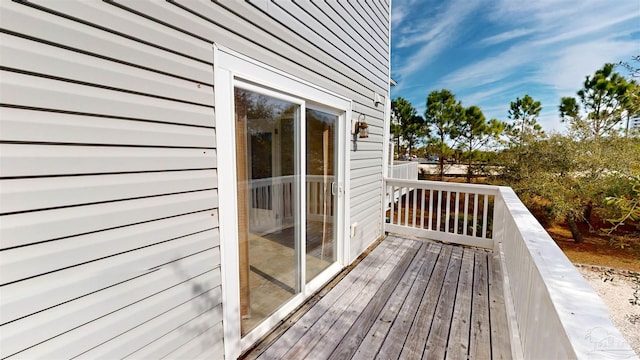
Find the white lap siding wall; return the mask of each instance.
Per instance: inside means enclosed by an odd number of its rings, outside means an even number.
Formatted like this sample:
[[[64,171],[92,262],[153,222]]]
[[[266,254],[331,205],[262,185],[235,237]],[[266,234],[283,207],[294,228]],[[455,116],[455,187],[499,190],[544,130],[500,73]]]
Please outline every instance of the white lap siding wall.
[[[1,1],[0,9],[0,358],[122,358],[168,358],[223,357],[222,308],[218,214],[217,189],[217,156],[234,156],[228,149],[216,149],[216,121],[231,121],[215,117],[212,44],[217,43],[353,100],[354,116],[365,114],[370,136],[350,145],[350,223],[359,222],[359,233],[350,245],[353,258],[381,234],[384,105],[374,105],[374,93],[388,99],[389,53],[389,3],[382,1],[332,3],[171,1],[112,1]]]

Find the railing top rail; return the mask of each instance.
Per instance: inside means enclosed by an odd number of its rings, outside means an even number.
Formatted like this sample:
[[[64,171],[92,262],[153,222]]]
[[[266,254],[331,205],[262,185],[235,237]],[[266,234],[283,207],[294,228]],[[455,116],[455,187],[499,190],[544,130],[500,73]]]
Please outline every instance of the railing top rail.
[[[481,194],[496,195],[498,194],[500,188],[499,186],[474,184],[458,183],[445,182],[421,180],[404,180],[400,179],[386,178],[385,180],[387,184],[399,186],[406,186],[416,188],[439,190],[448,191],[472,192]]]
[[[590,332],[595,331],[604,332],[617,339],[624,339],[609,319],[609,311],[602,300],[580,274],[547,232],[529,211],[510,187],[498,187],[501,198],[506,208],[506,212],[510,213],[517,226],[514,230],[518,231],[526,246],[534,265],[539,273],[556,310],[557,315],[566,333],[572,348],[578,358],[587,358],[594,353],[595,340],[590,338]],[[631,351],[629,344],[616,344],[620,348],[607,350]]]

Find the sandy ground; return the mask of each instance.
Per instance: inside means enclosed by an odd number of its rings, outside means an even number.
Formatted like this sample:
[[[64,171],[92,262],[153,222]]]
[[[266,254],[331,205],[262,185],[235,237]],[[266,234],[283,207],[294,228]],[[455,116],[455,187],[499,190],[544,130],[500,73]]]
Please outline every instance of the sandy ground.
[[[609,270],[605,268],[586,265],[577,265],[578,270],[603,300],[609,308],[611,312],[612,321],[626,339],[636,353],[640,355],[640,304],[634,305],[630,303],[630,299],[634,299],[634,290],[640,290],[640,274],[623,271]]]

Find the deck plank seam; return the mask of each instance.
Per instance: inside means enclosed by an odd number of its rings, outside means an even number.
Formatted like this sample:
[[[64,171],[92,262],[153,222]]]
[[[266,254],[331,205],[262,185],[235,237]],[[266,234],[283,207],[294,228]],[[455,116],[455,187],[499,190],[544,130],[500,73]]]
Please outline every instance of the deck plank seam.
[[[402,355],[406,353],[419,352],[419,357],[422,357],[433,319],[433,315],[435,311],[436,305],[427,300],[435,290],[441,291],[442,285],[451,254],[451,247],[445,247],[440,254],[431,274],[426,288],[421,297],[415,317],[408,334],[407,338],[412,340],[409,345],[404,347],[399,355],[403,358],[413,358],[416,356],[410,355]],[[427,329],[420,327],[421,320],[430,320]],[[421,350],[417,349],[416,346],[422,346]],[[438,292],[437,297],[441,296]]]
[[[394,291],[385,304],[376,321],[368,331],[365,337],[352,357],[354,359],[360,358],[365,359],[370,359],[375,357],[386,340],[389,334],[391,327],[399,315],[399,310],[404,304],[411,289],[414,285],[424,265],[424,262],[417,260],[412,263],[410,267],[398,284],[398,287],[404,283],[406,289],[400,294]],[[425,257],[428,250],[432,245],[424,243],[414,259],[421,259]],[[374,340],[366,341],[375,337],[379,330],[384,330],[384,336],[378,336],[378,344],[370,343]],[[390,320],[384,320],[391,316]],[[384,329],[377,329],[382,326]]]
[[[365,329],[370,329],[393,293],[399,284],[402,277],[416,257],[423,245],[418,243],[415,247],[410,247],[398,264],[382,283],[375,294],[369,301],[357,318],[346,332],[338,344],[333,350],[328,359],[337,360],[351,358],[357,350],[358,346],[362,341],[366,335]]]
[[[460,285],[460,280],[462,272],[462,268],[463,254],[461,254],[460,265],[460,266],[456,280],[456,289],[454,293],[453,306],[455,307],[458,301],[458,288]],[[451,335],[451,331],[450,332],[449,330],[447,337],[445,344],[444,354],[444,358],[446,359]],[[454,314],[454,310],[453,312],[452,310],[451,315],[449,322],[449,329],[450,329],[450,331],[453,324]]]
[[[412,294],[417,296],[416,291],[421,295],[423,295],[427,287],[429,279],[435,267],[436,262],[441,255],[443,247],[442,244],[435,244],[435,246],[431,246],[435,251],[428,251],[427,257],[424,261],[424,265],[428,265],[422,267],[407,297],[409,301],[405,301],[389,331],[386,338],[388,338],[390,334],[398,332],[399,321],[402,321],[400,315],[407,315],[411,322],[407,324],[404,328],[412,328],[418,309],[418,305],[414,308],[406,306],[414,298],[410,295]],[[402,338],[398,339],[400,341],[388,342],[384,342],[375,358],[378,359],[391,360],[390,354],[382,358],[380,354],[389,347],[395,348],[399,347],[398,352],[392,352],[397,354],[396,359],[400,358],[400,354],[406,343],[408,336],[408,332],[402,332],[403,334]],[[404,310],[406,314],[402,314]],[[428,259],[432,261],[425,261]]]
[[[432,335],[434,322],[438,321],[438,316],[442,315],[446,317],[440,326],[446,326],[447,334],[444,344],[444,350],[442,354],[442,358],[446,358],[446,351],[451,330],[451,326],[453,317],[453,309],[456,305],[457,291],[457,285],[459,282],[461,270],[463,250],[459,248],[459,255],[457,247],[451,254],[444,279],[442,285],[436,307],[434,311],[431,328],[429,332],[423,353],[422,358],[426,356],[430,340],[433,339]],[[446,291],[452,291],[452,295],[451,303],[448,304],[443,301],[441,301]],[[447,284],[447,279],[451,281],[455,280],[456,288],[455,290],[445,288],[445,284]],[[439,314],[444,310],[445,314]],[[454,275],[452,280],[450,274]]]
[[[339,317],[335,317],[334,321],[330,316],[327,317],[321,316],[308,327],[304,330],[304,334],[286,352],[282,358],[303,358],[318,346],[322,337],[329,331]],[[355,279],[361,286],[358,287],[358,294],[372,284],[377,277],[381,276],[382,270],[386,272],[388,267],[391,272],[395,257],[400,257],[402,253],[406,251],[407,244],[401,243],[388,259],[378,266],[371,276],[364,276],[369,280],[359,279]],[[336,308],[333,306],[328,306],[326,310],[321,314],[324,315],[332,311],[337,311],[341,312],[345,309],[348,309],[357,296],[352,292],[344,299],[341,296],[339,299],[348,300]],[[313,332],[313,335],[307,335]]]
[[[382,260],[376,257],[370,256],[364,257],[359,264],[364,265],[358,269],[358,267],[352,268],[338,284],[334,288],[319,299],[316,303],[297,319],[295,323],[285,330],[267,347],[258,355],[257,359],[265,360],[272,359],[281,359],[285,354],[281,352],[286,351],[298,341],[328,310],[334,304],[339,301],[341,297],[349,288],[346,280],[349,275],[353,276],[361,271],[372,276],[375,274],[363,270],[370,265],[374,265],[378,261],[384,263],[389,260],[400,247],[393,249],[393,242],[398,238],[392,238],[390,242],[383,241],[370,251],[376,250],[384,254],[388,252],[388,256],[381,256]],[[289,338],[289,335],[300,328],[306,326],[306,330],[301,331],[299,337]],[[309,314],[315,309],[324,306],[326,310],[317,314]],[[285,339],[289,344],[284,346],[280,346]]]
[[[453,253],[452,251],[448,256],[447,263],[445,269],[445,273],[442,279],[442,284],[441,282],[440,287],[438,290],[438,296],[436,300],[435,306],[433,307],[433,311],[429,316],[431,320],[428,331],[427,332],[427,336],[423,345],[423,349],[421,354],[421,358],[425,358],[427,348],[426,347],[428,340],[433,328],[433,324],[435,320],[435,317],[437,313],[438,307],[443,294],[442,294],[446,280],[446,276],[448,272],[452,257]]]

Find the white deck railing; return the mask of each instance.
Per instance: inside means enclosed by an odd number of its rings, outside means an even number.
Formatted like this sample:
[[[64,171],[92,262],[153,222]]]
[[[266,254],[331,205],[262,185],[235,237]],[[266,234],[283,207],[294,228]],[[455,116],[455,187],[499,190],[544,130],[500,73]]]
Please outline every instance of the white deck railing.
[[[284,176],[250,180],[249,185],[249,205],[249,224],[252,232],[262,232],[280,228],[294,222],[295,211],[294,204],[294,184],[295,176]],[[305,203],[307,220],[332,222],[334,205],[334,198],[331,194],[331,187],[334,177],[330,176],[325,177],[321,175],[306,175],[306,199]]]
[[[419,163],[414,161],[415,162],[405,161],[394,161],[393,164],[390,164],[388,170],[389,174],[388,175],[389,178],[397,179],[412,180],[417,180],[419,171]]]
[[[505,289],[505,295],[510,313],[512,332],[517,335],[512,342],[515,356],[530,359],[637,358],[631,348],[609,319],[609,311],[598,296],[562,252],[544,229],[517,197],[511,188],[502,187],[423,181],[413,181],[386,179],[386,186],[388,203],[386,231],[394,233],[492,249],[501,255]]]
[[[498,192],[498,187],[428,181],[387,179],[386,184],[387,199],[394,198],[393,204],[387,204],[388,214],[386,231],[412,236],[428,238],[436,240],[493,249],[493,225],[494,199]]]

